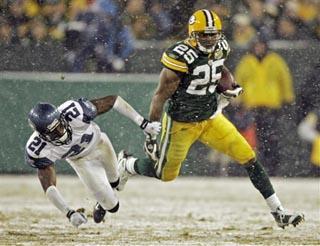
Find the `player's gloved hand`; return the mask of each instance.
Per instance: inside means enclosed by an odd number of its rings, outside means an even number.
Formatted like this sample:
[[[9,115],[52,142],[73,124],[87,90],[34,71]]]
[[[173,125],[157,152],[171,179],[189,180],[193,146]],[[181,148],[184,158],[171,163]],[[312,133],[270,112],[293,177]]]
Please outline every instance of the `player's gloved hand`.
[[[146,134],[146,140],[145,140],[143,148],[145,153],[150,159],[154,161],[158,161],[158,160],[160,156],[159,150],[157,142],[156,135]]]
[[[239,85],[235,85],[233,89],[229,89],[222,92],[221,95],[226,98],[229,99],[237,97],[243,93],[243,88]]]
[[[87,218],[85,214],[84,215],[84,210],[80,210],[80,209],[76,211],[74,210],[69,210],[67,214],[68,215],[66,215],[70,222],[73,226],[78,227],[82,224],[88,223],[87,222]]]
[[[143,130],[146,135],[148,134],[155,135],[155,136],[159,134],[161,130],[161,123],[156,121],[150,122],[149,120],[145,119],[144,118],[141,124],[140,123],[140,128],[143,129]]]

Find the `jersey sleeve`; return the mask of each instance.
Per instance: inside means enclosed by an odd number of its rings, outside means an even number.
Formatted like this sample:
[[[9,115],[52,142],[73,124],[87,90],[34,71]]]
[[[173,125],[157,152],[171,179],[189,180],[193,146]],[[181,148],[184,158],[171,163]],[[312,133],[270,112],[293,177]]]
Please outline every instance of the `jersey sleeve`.
[[[42,169],[48,166],[53,165],[56,159],[51,154],[51,152],[47,145],[48,145],[48,143],[40,138],[35,132],[29,139],[25,147],[25,162],[29,165],[34,168]]]
[[[184,51],[185,53],[184,47],[188,48],[186,45],[177,43],[170,47],[163,53],[161,58],[161,62],[163,66],[171,70],[184,73],[188,72],[188,67],[186,62],[184,58],[183,57]]]
[[[46,167],[54,164],[54,162],[47,158],[46,157],[38,158],[32,157],[26,150],[25,157],[25,162],[31,166],[31,167],[35,168],[42,169]]]

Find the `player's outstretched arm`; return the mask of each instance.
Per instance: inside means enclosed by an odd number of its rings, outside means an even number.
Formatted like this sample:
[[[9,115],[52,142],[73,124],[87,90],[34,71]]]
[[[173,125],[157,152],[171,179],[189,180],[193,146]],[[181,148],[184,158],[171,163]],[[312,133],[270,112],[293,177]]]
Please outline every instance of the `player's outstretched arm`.
[[[89,101],[95,106],[97,111],[97,115],[99,115],[109,111],[111,109],[112,109],[118,96],[116,95],[108,95],[108,96],[101,98],[93,99]]]
[[[57,188],[56,187],[56,173],[53,165],[51,165],[38,170],[38,177],[42,186],[42,187],[51,203],[56,207],[65,215],[66,215],[69,220],[73,226],[77,227],[87,222],[87,219],[84,213],[79,211],[76,211],[70,208],[67,204]]]
[[[167,99],[169,99],[177,89],[180,82],[180,78],[177,73],[169,69],[165,68],[163,68],[160,74],[160,81],[156,90],[153,96],[150,108],[149,115],[150,120],[155,121],[160,121],[162,114],[164,105]]]
[[[142,116],[127,102],[122,98],[120,96],[116,96],[112,95],[113,96],[107,96],[103,98],[90,100],[95,106],[97,110],[97,115],[104,113],[108,111],[112,108],[116,110],[116,111],[130,119],[138,125],[145,133],[154,135],[158,135],[161,129],[161,125],[160,122],[151,122],[146,119]]]

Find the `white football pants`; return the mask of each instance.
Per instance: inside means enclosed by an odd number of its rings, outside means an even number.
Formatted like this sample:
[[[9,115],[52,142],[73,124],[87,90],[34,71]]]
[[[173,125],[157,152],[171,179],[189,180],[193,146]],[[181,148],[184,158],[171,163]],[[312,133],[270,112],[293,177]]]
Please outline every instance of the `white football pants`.
[[[68,159],[68,163],[73,167],[83,184],[87,187],[94,197],[100,204],[104,209],[108,210],[112,209],[116,206],[118,202],[118,198],[115,192],[112,188],[109,182],[114,182],[118,180],[119,174],[117,168],[117,159],[116,154],[112,145],[108,137],[105,133],[101,133],[101,137],[100,141],[94,149],[87,155],[81,158],[72,160]]]

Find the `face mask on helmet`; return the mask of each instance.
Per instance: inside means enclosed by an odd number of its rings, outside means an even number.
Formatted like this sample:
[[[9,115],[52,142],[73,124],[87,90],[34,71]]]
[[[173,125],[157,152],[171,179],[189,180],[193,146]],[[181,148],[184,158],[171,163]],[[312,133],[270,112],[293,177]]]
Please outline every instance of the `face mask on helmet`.
[[[47,128],[46,131],[39,133],[43,139],[44,138],[46,141],[50,142],[55,145],[59,145],[68,144],[71,140],[71,128],[65,119],[61,116],[57,123],[52,126]]]
[[[40,137],[49,142],[55,145],[61,145],[70,143],[72,135],[72,131],[71,128],[66,120],[63,115],[59,112],[55,106],[48,103],[39,103],[30,111],[29,116],[29,123],[32,128],[39,133]]]
[[[192,36],[195,40],[200,51],[204,52],[205,53],[212,53],[214,50],[216,45],[220,39],[221,39],[222,35],[220,31],[216,31],[214,32],[207,33],[205,32],[194,32],[193,31]]]

